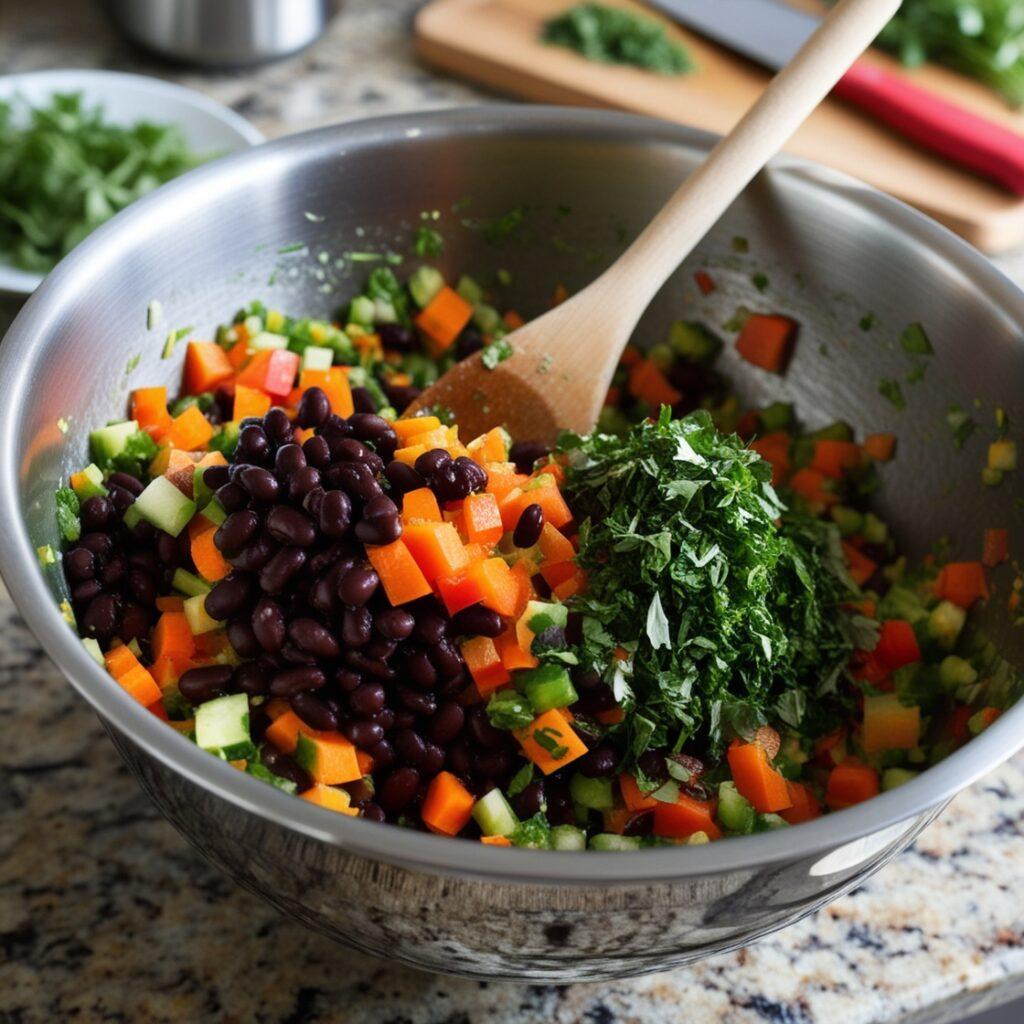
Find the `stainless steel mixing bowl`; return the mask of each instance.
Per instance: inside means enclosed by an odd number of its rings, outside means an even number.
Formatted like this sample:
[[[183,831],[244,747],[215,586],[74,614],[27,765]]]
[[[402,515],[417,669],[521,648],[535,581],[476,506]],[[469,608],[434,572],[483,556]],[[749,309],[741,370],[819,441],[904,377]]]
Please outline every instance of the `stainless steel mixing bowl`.
[[[629,116],[548,108],[492,107],[368,121],[292,137],[199,169],[130,208],[75,249],[30,300],[0,349],[5,398],[0,414],[0,569],[22,613],[45,648],[105,723],[115,744],[156,804],[190,841],[240,883],[343,944],[424,967],[467,975],[559,981],[607,978],[667,968],[737,946],[797,919],[852,887],[902,849],[952,796],[1024,744],[1024,707],[1015,708],[969,745],[911,783],[850,810],[790,829],[712,844],[605,855],[496,849],[342,817],[276,791],[203,753],[128,698],[89,657],[55,606],[63,590],[57,573],[40,571],[34,549],[56,541],[52,490],[85,456],[85,430],[123,412],[128,390],[143,383],[177,384],[181,360],[159,358],[166,328],[193,323],[202,335],[254,296],[289,311],[327,313],[368,265],[346,252],[407,251],[410,231],[425,215],[448,235],[443,266],[487,277],[499,267],[512,273],[510,294],[525,315],[544,309],[556,281],[575,288],[595,274],[703,156],[713,140],[697,132]],[[978,557],[983,526],[1011,525],[1016,485],[984,489],[978,478],[993,405],[1024,423],[1024,295],[970,247],[909,208],[832,171],[785,158],[760,177],[660,295],[639,331],[643,341],[661,340],[671,316],[702,316],[719,325],[740,304],[791,311],[803,324],[796,356],[784,380],[725,357],[747,398],[789,397],[813,426],[842,417],[861,430],[898,430],[899,460],[883,471],[882,510],[909,549],[921,553],[935,537],[948,533],[961,557]],[[904,384],[908,408],[900,413],[877,392],[879,376],[905,378],[911,359],[893,341],[910,321],[923,321],[936,348],[923,384]],[[950,402],[957,402],[987,425],[958,454],[943,422]],[[1020,665],[1023,642],[1009,628],[1000,599],[985,614],[995,637]],[[524,228],[505,240],[482,224],[521,205]],[[709,266],[720,288],[709,299],[697,299],[691,274]],[[167,320],[161,331],[146,332],[146,308],[153,298],[162,301]],[[770,278],[765,295],[749,283],[754,269]],[[870,309],[879,326],[866,333],[856,323]],[[749,254],[737,253],[734,235],[748,239]]]

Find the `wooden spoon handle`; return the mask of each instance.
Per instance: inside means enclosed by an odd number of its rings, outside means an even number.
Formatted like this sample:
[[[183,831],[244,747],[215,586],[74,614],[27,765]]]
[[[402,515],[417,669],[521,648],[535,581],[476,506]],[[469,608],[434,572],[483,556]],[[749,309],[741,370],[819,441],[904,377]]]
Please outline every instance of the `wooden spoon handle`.
[[[900,6],[900,0],[841,0],[791,61],[770,84],[729,135],[720,142],[692,176],[688,178],[624,254],[591,288],[616,295],[616,313],[627,330],[638,320],[657,291],[771,157],[777,153],[869,45]]]

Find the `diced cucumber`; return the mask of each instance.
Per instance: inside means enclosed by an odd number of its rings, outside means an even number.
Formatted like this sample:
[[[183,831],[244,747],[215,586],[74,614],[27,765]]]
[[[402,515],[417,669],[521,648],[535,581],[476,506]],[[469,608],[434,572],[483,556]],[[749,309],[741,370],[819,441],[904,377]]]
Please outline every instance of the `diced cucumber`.
[[[218,501],[214,499],[209,501],[201,511],[200,514],[212,524],[219,526],[225,521],[227,515],[225,511]]]
[[[428,305],[431,301],[445,285],[444,277],[436,268],[426,265],[421,265],[411,276],[408,281],[408,289],[417,305],[422,308]]]
[[[822,440],[852,441],[854,437],[854,433],[852,427],[846,423],[841,421],[837,421],[810,433],[804,436],[813,441]]]
[[[981,475],[981,480],[984,485],[990,487],[996,487],[1000,485],[1004,476],[1003,470],[993,469],[987,466],[982,468]]]
[[[562,824],[552,828],[550,836],[552,849],[558,851],[580,851],[586,849],[586,833],[581,829],[575,826]]]
[[[398,319],[398,314],[393,304],[388,300],[381,298],[374,299],[374,323],[385,323],[389,324],[396,323]]]
[[[75,476],[80,478],[76,480],[73,488],[80,501],[84,502],[90,498],[105,496],[108,492],[103,483],[103,473],[95,463],[91,463]]]
[[[707,833],[703,831],[697,831],[688,836],[686,841],[686,845],[708,845],[711,841]]]
[[[484,296],[483,288],[473,279],[467,275],[462,275],[459,280],[456,287],[456,291],[466,302],[475,307],[483,302]]]
[[[507,836],[517,827],[519,821],[504,795],[498,788],[493,788],[476,802],[472,810],[472,816],[485,836]]]
[[[568,618],[568,610],[566,605],[556,602],[548,602],[533,600],[529,601],[523,614],[527,627],[536,634],[542,633],[547,629],[554,627],[564,628],[567,624]]]
[[[286,349],[288,346],[288,338],[284,335],[266,331],[262,331],[249,340],[249,347],[255,351]]]
[[[940,647],[949,650],[953,648],[966,622],[966,611],[951,602],[943,600],[932,610],[928,617],[928,629],[930,634]]]
[[[574,801],[586,808],[600,811],[611,810],[614,806],[614,799],[611,779],[605,778],[589,778],[576,771],[570,782],[570,793]]]
[[[884,544],[888,538],[888,525],[871,512],[867,512],[864,516],[863,527],[863,535],[866,542],[874,544]]]
[[[361,295],[353,298],[349,306],[348,317],[349,322],[366,327],[372,326],[376,310],[374,301],[366,296]]]
[[[141,514],[134,503],[127,508],[122,517],[124,525],[132,530],[142,519]]]
[[[789,429],[795,421],[794,408],[792,404],[777,401],[770,404],[760,411],[759,416],[761,428],[765,433],[769,433]]]
[[[754,826],[756,815],[753,805],[737,791],[734,783],[730,781],[719,783],[718,794],[719,799],[717,811],[717,816],[723,827],[730,831],[744,834],[751,832]]]
[[[212,618],[206,613],[205,608],[206,593],[202,593],[186,599],[183,604],[183,611],[185,615],[190,629],[193,635],[199,635],[219,629],[223,623]]]
[[[234,694],[217,698],[198,706],[195,713],[195,735],[197,745],[206,750],[218,753],[227,760],[238,760],[250,757],[255,749],[251,739],[250,730],[248,697],[244,694]]]
[[[136,657],[141,659],[143,657],[143,653],[139,644],[137,638],[132,638],[126,646]]]
[[[160,476],[153,479],[136,499],[133,506],[141,518],[174,537],[178,536],[196,512],[196,503],[185,497],[179,489],[165,477]]]
[[[779,814],[772,813],[757,814],[754,830],[758,832],[772,830],[789,827],[788,823]]]
[[[300,366],[301,370],[315,370],[326,371],[330,369],[333,363],[334,354],[333,349],[311,345],[305,348],[302,355]]]
[[[696,322],[675,321],[671,326],[668,340],[671,347],[679,357],[695,363],[709,363],[717,356],[722,347],[721,339],[701,324]]]
[[[591,837],[588,847],[593,850],[607,852],[632,851],[640,848],[640,841],[638,837],[618,835],[613,833],[602,833]]]
[[[969,661],[955,655],[949,655],[944,658],[939,667],[939,677],[942,687],[948,692],[953,692],[962,686],[969,686],[977,680],[979,675]]]
[[[913,624],[925,619],[928,615],[920,596],[915,591],[903,586],[892,585],[878,605],[879,618],[902,618]]]
[[[264,322],[261,316],[254,314],[250,314],[244,318],[242,322],[248,337],[253,338],[264,330]]]
[[[211,585],[197,575],[179,567],[175,569],[171,582],[173,588],[191,597],[208,594],[211,589]]]
[[[830,514],[839,529],[841,535],[848,536],[858,533],[864,528],[865,516],[857,510],[846,506],[838,505],[832,507]]]
[[[133,420],[127,420],[93,430],[89,436],[89,445],[91,457],[95,462],[106,464],[125,450],[128,439],[138,431],[138,423]]]
[[[279,333],[284,329],[286,321],[284,314],[277,310],[268,310],[267,312],[265,325],[267,330],[272,332]]]
[[[210,450],[219,451],[228,458],[232,456],[237,446],[240,432],[240,424],[235,421],[228,421],[222,425],[221,430],[210,440]]]
[[[199,509],[203,509],[211,500],[213,496],[213,489],[209,487],[205,480],[205,470],[212,467],[206,466],[201,468],[197,467],[193,473],[192,479],[193,483],[193,499]]]
[[[919,772],[907,769],[893,767],[885,770],[882,774],[881,784],[883,791],[892,790],[905,783],[910,781],[918,776]]]
[[[579,699],[566,668],[560,665],[547,664],[520,673],[517,679],[517,685],[527,697],[535,713],[540,714],[551,709],[566,707],[574,703]]]
[[[105,661],[103,653],[97,640],[88,637],[81,640],[83,646],[89,654],[101,667],[105,666]]]
[[[497,309],[492,306],[485,304],[479,304],[474,310],[472,318],[474,323],[483,333],[494,335],[502,325],[501,315]]]

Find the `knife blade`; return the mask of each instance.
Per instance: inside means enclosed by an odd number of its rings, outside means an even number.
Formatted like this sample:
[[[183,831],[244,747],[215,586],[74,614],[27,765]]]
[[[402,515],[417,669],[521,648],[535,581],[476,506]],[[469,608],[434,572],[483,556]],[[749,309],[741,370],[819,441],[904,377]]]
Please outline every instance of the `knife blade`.
[[[919,145],[960,166],[997,183],[1017,195],[1024,195],[1024,136],[917,85],[905,77],[865,61],[857,61],[836,86],[833,94]],[[647,0],[649,5],[705,37],[774,71],[784,67],[819,25],[821,18],[776,0]]]

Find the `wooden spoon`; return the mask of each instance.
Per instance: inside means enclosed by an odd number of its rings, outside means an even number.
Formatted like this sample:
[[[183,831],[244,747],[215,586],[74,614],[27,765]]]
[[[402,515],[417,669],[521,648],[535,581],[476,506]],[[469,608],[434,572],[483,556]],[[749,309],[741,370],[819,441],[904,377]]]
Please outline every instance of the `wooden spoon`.
[[[489,371],[481,362],[479,352],[457,364],[412,404],[411,412],[440,403],[454,412],[464,437],[471,438],[500,423],[517,439],[553,442],[562,428],[585,434],[594,427],[619,358],[643,312],[659,289],[758,172],[775,155],[871,42],[900,6],[900,0],[841,0],[792,60],[771,82],[761,97],[675,193],[634,242],[603,274],[575,296],[506,336],[513,354]]]

